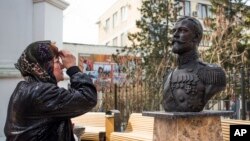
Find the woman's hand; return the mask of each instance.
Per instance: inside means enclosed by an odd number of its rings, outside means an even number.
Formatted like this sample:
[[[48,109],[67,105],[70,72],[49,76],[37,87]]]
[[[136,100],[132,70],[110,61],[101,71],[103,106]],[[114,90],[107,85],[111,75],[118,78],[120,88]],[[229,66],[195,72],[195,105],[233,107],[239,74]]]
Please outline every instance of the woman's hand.
[[[61,50],[59,53],[59,57],[61,58],[63,66],[67,69],[73,66],[76,66],[76,59],[74,55],[69,51],[65,50]]]

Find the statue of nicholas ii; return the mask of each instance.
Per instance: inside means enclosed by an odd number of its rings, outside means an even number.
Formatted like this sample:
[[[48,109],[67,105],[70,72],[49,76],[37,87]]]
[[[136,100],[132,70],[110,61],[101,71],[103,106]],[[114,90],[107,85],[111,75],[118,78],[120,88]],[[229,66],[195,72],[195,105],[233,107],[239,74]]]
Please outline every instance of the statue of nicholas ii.
[[[170,72],[164,84],[163,101],[163,106],[166,112],[197,112],[202,111],[205,105],[211,97],[217,93],[225,88],[226,84],[226,78],[225,73],[222,68],[217,66],[217,65],[205,63],[199,60],[197,48],[202,38],[203,33],[203,29],[201,24],[196,18],[185,16],[178,19],[175,25],[173,30],[172,51],[173,53],[177,54],[178,66],[174,71]]]

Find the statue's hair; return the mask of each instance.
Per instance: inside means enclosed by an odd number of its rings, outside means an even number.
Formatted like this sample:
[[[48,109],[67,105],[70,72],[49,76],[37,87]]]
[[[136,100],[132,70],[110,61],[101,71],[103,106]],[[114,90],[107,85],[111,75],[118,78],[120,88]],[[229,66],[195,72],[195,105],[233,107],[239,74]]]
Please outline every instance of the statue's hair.
[[[197,39],[198,37],[198,42],[199,44],[201,40],[203,35],[203,28],[200,22],[195,18],[188,16],[182,16],[184,17],[180,17],[176,22],[181,22],[179,21],[187,20],[191,21],[191,22],[194,26],[194,30],[196,31],[194,31],[196,35]]]

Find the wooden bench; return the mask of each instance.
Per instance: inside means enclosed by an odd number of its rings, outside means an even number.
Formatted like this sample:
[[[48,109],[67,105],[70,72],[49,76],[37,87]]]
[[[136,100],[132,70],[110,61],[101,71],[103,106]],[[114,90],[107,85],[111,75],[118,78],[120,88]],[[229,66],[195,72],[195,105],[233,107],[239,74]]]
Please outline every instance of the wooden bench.
[[[151,141],[153,140],[153,136],[154,118],[152,117],[142,116],[142,114],[140,113],[132,113],[129,118],[127,126],[125,132],[114,132],[110,133],[110,140],[113,141]]]
[[[105,139],[105,113],[103,112],[89,112],[82,115],[71,119],[73,124],[74,123],[76,126],[80,126],[85,127],[85,131],[83,135],[81,136],[81,140],[99,141],[104,141]]]
[[[221,124],[223,137],[223,141],[229,141],[230,139],[230,125],[242,124],[243,125],[250,125],[250,121],[244,120],[227,119],[226,119],[221,119]]]

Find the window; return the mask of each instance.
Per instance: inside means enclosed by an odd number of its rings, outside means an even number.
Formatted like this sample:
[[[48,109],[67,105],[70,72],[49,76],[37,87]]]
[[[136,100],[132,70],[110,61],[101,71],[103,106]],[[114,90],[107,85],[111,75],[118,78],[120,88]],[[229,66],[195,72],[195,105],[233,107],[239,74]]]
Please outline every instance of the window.
[[[106,21],[105,25],[105,29],[108,33],[110,26],[110,19],[109,17]]]
[[[127,8],[128,7],[124,6],[122,7],[121,8],[121,21],[125,21],[127,18]]]
[[[113,14],[113,29],[117,24],[117,12]]]
[[[122,47],[127,45],[127,34],[126,33],[122,33],[121,36],[121,45]]]
[[[211,6],[210,5],[200,4],[199,2],[198,7],[198,18],[203,19],[205,19],[207,17],[211,17],[212,15],[211,14],[211,10],[210,12]]]
[[[113,40],[113,46],[117,46],[117,38],[116,36]]]
[[[191,16],[191,8],[190,1],[185,1],[184,4],[185,2],[184,11],[184,15],[189,16]]]
[[[181,7],[181,11],[180,9],[179,14],[181,16],[191,16],[191,6],[190,1],[179,1],[178,6],[179,7]]]
[[[205,47],[210,47],[212,43],[211,44],[210,38],[211,40],[210,36],[211,38],[211,32],[205,31],[204,32],[202,39],[200,43],[200,46]]]

